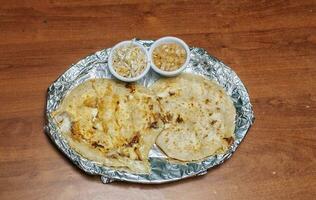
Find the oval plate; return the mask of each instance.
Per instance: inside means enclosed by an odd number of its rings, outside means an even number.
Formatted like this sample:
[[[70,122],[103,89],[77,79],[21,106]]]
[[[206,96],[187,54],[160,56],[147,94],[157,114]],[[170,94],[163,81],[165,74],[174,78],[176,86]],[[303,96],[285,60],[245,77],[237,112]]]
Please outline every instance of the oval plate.
[[[109,183],[113,181],[123,181],[152,184],[169,182],[207,173],[207,170],[222,163],[231,156],[243,139],[254,121],[254,115],[247,90],[235,72],[223,63],[209,54],[204,50],[200,48],[191,47],[190,62],[188,66],[184,72],[201,75],[209,79],[214,80],[224,88],[233,101],[236,109],[236,123],[235,134],[236,138],[234,142],[226,153],[209,157],[202,161],[183,164],[178,164],[167,162],[167,156],[163,153],[154,145],[149,154],[149,158],[152,170],[150,174],[135,174],[122,171],[118,171],[87,159],[83,157],[71,148],[61,134],[50,113],[57,108],[66,94],[76,86],[81,83],[93,78],[103,78],[114,79],[108,69],[108,56],[110,52],[110,48],[99,51],[81,60],[72,66],[65,72],[48,88],[47,97],[46,115],[47,119],[45,129],[47,134],[56,145],[73,163],[86,172],[93,175],[100,175],[103,183]],[[150,69],[148,74],[137,82],[147,87],[151,85],[161,77]],[[136,40],[140,43],[149,48],[154,41],[149,40]]]

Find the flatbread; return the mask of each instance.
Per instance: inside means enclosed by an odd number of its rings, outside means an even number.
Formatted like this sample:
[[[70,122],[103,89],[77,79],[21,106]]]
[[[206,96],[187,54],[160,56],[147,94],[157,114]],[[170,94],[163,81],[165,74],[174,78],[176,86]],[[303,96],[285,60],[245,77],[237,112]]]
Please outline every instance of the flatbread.
[[[52,114],[63,135],[73,149],[84,157],[93,161],[101,163],[105,166],[129,172],[146,174],[150,173],[150,165],[148,159],[149,151],[155,142],[166,155],[181,162],[197,161],[216,154],[225,152],[234,140],[235,120],[236,112],[232,101],[221,86],[214,82],[197,75],[183,74],[177,77],[160,79],[149,88],[145,88],[137,84],[127,84],[107,79],[95,79],[84,82],[69,92],[60,105]]]
[[[234,139],[235,119],[236,113],[235,108],[231,99],[226,93],[223,88],[216,83],[206,79],[201,76],[189,74],[183,74],[175,78],[166,78],[158,80],[150,89],[156,94],[163,111],[161,114],[165,127],[156,140],[156,144],[170,157],[184,162],[200,160],[212,155],[226,151]]]
[[[94,79],[83,83],[74,89],[65,97],[60,106],[53,114],[54,117],[63,134],[73,149],[83,156],[93,161],[99,162],[106,166],[126,171],[137,173],[150,173],[150,166],[148,160],[148,154],[157,136],[163,128],[163,124],[159,117],[161,111],[158,103],[149,90],[135,84],[127,84],[105,79]]]

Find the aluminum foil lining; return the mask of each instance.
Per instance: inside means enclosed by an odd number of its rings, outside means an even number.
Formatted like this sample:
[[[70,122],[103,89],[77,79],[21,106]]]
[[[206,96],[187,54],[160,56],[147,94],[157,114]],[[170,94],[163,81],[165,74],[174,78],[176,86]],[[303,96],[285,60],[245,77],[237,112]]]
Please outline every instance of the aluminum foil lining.
[[[62,136],[50,113],[57,108],[64,96],[77,85],[89,79],[98,78],[106,78],[110,79],[114,78],[108,70],[108,58],[111,48],[105,49],[97,52],[85,58],[74,64],[65,72],[48,88],[46,114],[47,119],[45,128],[46,132],[59,149],[76,165],[87,173],[94,175],[100,175],[103,183],[109,183],[115,181],[123,181],[152,184],[162,183],[174,181],[194,176],[206,174],[208,169],[220,164],[232,156],[243,139],[254,121],[254,115],[247,90],[235,72],[223,63],[200,48],[191,47],[190,62],[185,72],[201,75],[209,79],[215,80],[219,84],[224,87],[229,96],[232,98],[237,111],[235,132],[236,138],[234,142],[225,154],[218,155],[209,157],[202,161],[183,164],[170,163],[166,160],[167,156],[154,145],[149,154],[149,158],[152,170],[150,174],[135,174],[113,169],[87,159],[83,157],[72,149],[67,142]],[[141,84],[148,87],[161,77],[151,70],[144,78],[138,81]],[[135,40],[149,49],[153,41],[149,40]]]

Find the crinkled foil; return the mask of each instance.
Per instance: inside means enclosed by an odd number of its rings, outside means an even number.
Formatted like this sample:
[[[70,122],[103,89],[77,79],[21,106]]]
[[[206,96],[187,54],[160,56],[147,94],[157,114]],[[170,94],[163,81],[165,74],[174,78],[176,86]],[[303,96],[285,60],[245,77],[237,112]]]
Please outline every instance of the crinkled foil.
[[[96,78],[107,78],[112,79],[113,77],[108,69],[108,59],[110,48],[99,51],[81,60],[77,63],[73,65],[65,72],[48,88],[46,113],[47,119],[45,128],[46,132],[59,149],[76,165],[87,173],[95,175],[101,175],[101,179],[103,183],[109,183],[115,181],[124,181],[141,183],[154,184],[174,181],[194,176],[206,174],[207,170],[222,163],[231,156],[243,139],[254,121],[254,115],[247,90],[235,72],[223,63],[209,54],[204,49],[191,47],[190,62],[185,72],[201,75],[209,79],[214,80],[221,85],[232,98],[237,111],[235,135],[236,139],[229,149],[225,154],[208,157],[203,161],[184,164],[171,163],[166,160],[167,156],[163,153],[154,145],[149,154],[149,157],[152,169],[150,174],[133,174],[128,172],[120,171],[102,165],[96,162],[86,159],[76,152],[68,145],[67,141],[63,138],[50,113],[57,108],[64,96],[72,89],[79,84],[89,79]],[[139,83],[148,87],[161,77],[151,70]],[[136,40],[140,43],[149,48],[153,41],[145,40]]]

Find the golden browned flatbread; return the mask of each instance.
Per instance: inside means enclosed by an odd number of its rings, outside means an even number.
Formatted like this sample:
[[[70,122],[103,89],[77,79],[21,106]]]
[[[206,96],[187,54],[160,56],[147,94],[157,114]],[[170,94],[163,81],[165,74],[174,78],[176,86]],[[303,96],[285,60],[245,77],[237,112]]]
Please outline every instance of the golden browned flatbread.
[[[136,84],[128,84],[106,79],[94,79],[83,83],[75,88],[66,96],[57,110],[52,113],[63,135],[73,149],[86,158],[116,169],[137,173],[150,173],[150,165],[148,159],[149,151],[155,142],[169,157],[184,162],[200,160],[212,155],[226,151],[234,139],[235,119],[236,112],[232,100],[218,84],[200,76],[189,74],[183,74],[175,78],[165,78],[158,81],[149,89]]]
[[[165,127],[156,140],[156,144],[170,157],[182,161],[191,161],[200,160],[209,156],[226,151],[229,146],[234,139],[235,120],[236,112],[232,100],[218,84],[212,81],[205,79],[201,76],[189,74],[183,74],[175,78],[169,78],[161,79],[157,82],[151,88],[156,95],[162,107],[163,112],[162,114]]]
[[[154,143],[157,136],[162,129],[163,124],[159,118],[160,108],[152,94],[146,89],[139,85],[120,83],[112,80],[102,79],[94,79],[81,84],[70,92],[65,98],[57,110],[53,114],[63,134],[69,143],[71,147],[83,156],[91,160],[102,163],[106,166],[137,173],[150,173],[150,168],[148,158],[149,151]]]

